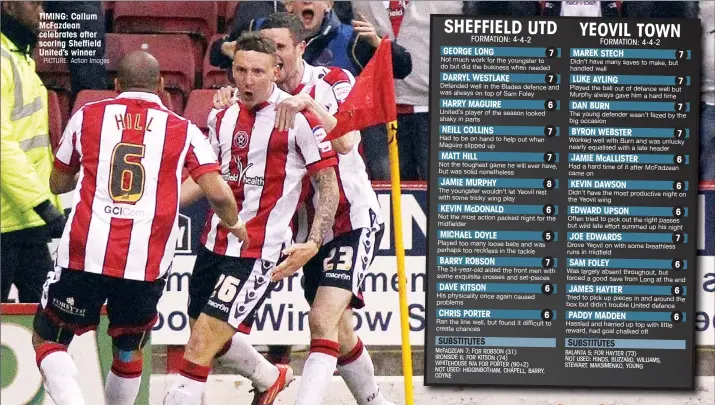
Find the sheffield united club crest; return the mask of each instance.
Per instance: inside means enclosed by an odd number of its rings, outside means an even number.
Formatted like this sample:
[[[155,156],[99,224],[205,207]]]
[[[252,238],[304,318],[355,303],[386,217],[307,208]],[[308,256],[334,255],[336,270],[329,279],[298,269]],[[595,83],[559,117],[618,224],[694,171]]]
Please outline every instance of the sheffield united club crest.
[[[234,142],[236,147],[241,148],[245,148],[248,144],[248,136],[247,132],[243,131],[237,131],[234,137]]]

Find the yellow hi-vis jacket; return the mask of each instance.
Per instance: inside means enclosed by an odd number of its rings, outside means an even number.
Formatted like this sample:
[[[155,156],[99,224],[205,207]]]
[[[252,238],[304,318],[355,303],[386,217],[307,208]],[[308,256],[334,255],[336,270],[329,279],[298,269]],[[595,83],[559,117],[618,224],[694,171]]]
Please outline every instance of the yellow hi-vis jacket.
[[[30,56],[26,56],[4,35],[0,34],[1,56],[0,108],[1,112],[0,145],[0,195],[1,199],[0,224],[0,231],[4,233],[42,226],[46,223],[34,212],[33,207],[48,199],[59,208],[59,198],[51,193],[49,186],[49,179],[53,163],[53,156],[50,143],[48,127],[48,105],[46,88],[35,71],[35,63]]]

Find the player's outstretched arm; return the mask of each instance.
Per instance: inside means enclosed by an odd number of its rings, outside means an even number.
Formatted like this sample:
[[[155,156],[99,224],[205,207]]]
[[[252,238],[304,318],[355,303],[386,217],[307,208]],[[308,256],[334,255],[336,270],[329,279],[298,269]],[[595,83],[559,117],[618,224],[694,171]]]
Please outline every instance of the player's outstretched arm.
[[[331,140],[332,147],[337,153],[342,154],[346,154],[350,152],[356,144],[360,143],[361,135],[359,131],[351,131],[338,138]]]
[[[325,235],[329,229],[333,226],[339,200],[339,190],[335,171],[333,167],[326,167],[314,173],[311,177],[317,188],[319,197],[317,208],[308,240],[306,243],[292,245],[282,252],[289,257],[276,268],[272,275],[272,280],[277,281],[292,274],[305,265],[318,251],[321,246]]]
[[[280,130],[287,130],[293,128],[296,114],[302,111],[306,110],[314,114],[320,121],[326,132],[330,132],[337,124],[337,119],[323,106],[307,94],[301,93],[281,101],[276,108],[276,119],[275,126]],[[333,149],[338,153],[343,154],[349,153],[352,149],[360,140],[360,133],[357,131],[352,131],[331,141]],[[217,103],[216,99],[223,97],[225,98],[225,94],[219,95],[215,96],[215,106]]]
[[[300,112],[306,110],[315,115],[319,120],[324,129],[328,132],[334,128],[337,124],[337,119],[326,109],[306,93],[302,93],[289,97],[277,104],[276,109],[276,116],[275,127],[281,131],[291,129],[294,127],[296,115]]]
[[[247,248],[249,244],[249,238],[247,233],[245,224],[239,219],[236,201],[230,188],[219,173],[215,171],[211,171],[204,174],[199,177],[196,182],[207,198],[212,208],[221,220],[222,224],[226,228],[243,242],[242,248]]]
[[[180,207],[183,208],[192,204],[196,202],[204,196],[203,190],[199,186],[190,176],[181,184],[180,199]]]
[[[307,109],[317,116],[320,120],[326,132],[329,132],[333,130],[337,124],[337,119],[323,106],[312,98],[310,98]],[[331,145],[336,152],[340,154],[346,154],[350,152],[355,145],[359,143],[360,139],[360,131],[351,131],[331,141]]]

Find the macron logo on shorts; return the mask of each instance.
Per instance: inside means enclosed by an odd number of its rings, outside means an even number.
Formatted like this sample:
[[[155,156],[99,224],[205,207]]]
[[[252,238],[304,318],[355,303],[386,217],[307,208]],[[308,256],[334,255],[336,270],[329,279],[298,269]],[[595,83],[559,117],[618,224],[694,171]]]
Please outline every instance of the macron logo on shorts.
[[[229,308],[226,305],[220,304],[210,300],[208,303],[211,306],[223,312],[227,313],[229,312]]]
[[[325,274],[326,279],[327,278],[331,278],[349,281],[351,280],[350,274],[342,273],[329,272]]]

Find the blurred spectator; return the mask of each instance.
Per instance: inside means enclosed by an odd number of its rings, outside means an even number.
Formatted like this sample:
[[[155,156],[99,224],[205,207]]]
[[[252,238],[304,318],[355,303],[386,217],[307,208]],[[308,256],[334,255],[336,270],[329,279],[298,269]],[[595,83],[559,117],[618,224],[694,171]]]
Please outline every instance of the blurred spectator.
[[[464,15],[490,16],[537,16],[541,14],[541,9],[538,1],[464,1]]]
[[[464,9],[465,14],[470,15],[493,16],[567,16],[590,17],[617,17],[621,15],[621,1],[466,1]]]
[[[99,47],[70,47],[68,42],[67,50],[71,53],[72,49],[96,50],[96,59],[103,59],[105,54],[105,20],[102,2],[98,1],[44,1],[44,10],[48,13],[66,13],[69,17],[72,13],[83,14],[90,18],[81,20],[74,19],[70,21],[80,23],[80,28],[75,30],[69,29],[64,31],[77,33],[77,38],[80,38],[80,33],[85,32],[97,33],[95,37],[90,40],[99,40]],[[103,90],[107,89],[107,70],[105,64],[95,63],[71,63],[72,58],[68,58],[72,85],[72,92],[75,96],[80,90],[91,89]]]
[[[350,1],[334,1],[333,9],[339,20],[344,24],[351,24],[355,17],[353,12],[352,5]]]
[[[693,1],[624,1],[622,4],[622,12],[624,17],[637,18],[698,18],[697,2]]]
[[[340,22],[344,24],[351,25],[355,17],[353,12],[352,5],[350,1],[343,1],[339,0],[337,1],[331,1],[332,5],[332,9],[335,14]],[[285,1],[288,11],[292,11],[291,5],[297,2],[290,0]]]
[[[542,16],[562,16],[585,17],[617,17],[621,16],[621,1],[546,1],[542,3]]]
[[[261,18],[265,18],[276,12],[285,12],[286,10],[283,1],[241,1],[238,5],[235,10],[234,18],[231,26],[227,32],[233,32],[237,30],[242,30],[242,27],[248,27],[252,20],[255,20]]]
[[[713,37],[714,33],[713,20],[713,1],[624,1],[623,6],[623,13],[626,17],[637,18],[701,18],[702,32],[701,108],[700,125],[700,148],[699,171],[701,180],[715,180],[715,80],[714,75],[715,63],[713,49],[714,44]]]
[[[405,48],[412,56],[412,72],[403,80],[396,80],[395,87],[398,109],[398,142],[400,161],[401,180],[426,180],[428,176],[428,152],[429,132],[428,111],[430,42],[429,44],[430,18],[431,14],[461,14],[463,10],[463,1],[416,1],[382,1],[352,1],[353,9],[356,15],[361,15],[373,24],[381,37],[387,36]],[[370,176],[374,180],[385,180],[390,178],[386,130],[384,124],[362,130],[364,151]]]
[[[333,66],[345,69],[357,76],[374,54],[380,40],[374,28],[369,22],[354,20],[352,25],[342,24],[331,8],[332,1],[292,2],[286,2],[286,9],[299,17],[308,33],[306,41],[306,48],[303,59],[308,63],[314,66]],[[243,32],[259,30],[265,18],[252,20],[246,25],[236,28],[222,40],[216,41],[210,51],[210,62],[214,66],[226,69],[230,68],[232,61],[236,38]],[[411,69],[411,58],[401,46],[393,46],[393,52],[394,76],[399,78],[408,75]]]
[[[18,288],[20,302],[40,302],[44,282],[48,273],[53,270],[53,263],[47,244],[51,237],[60,237],[64,227],[64,216],[59,210],[59,199],[50,192],[49,182],[53,159],[48,132],[48,117],[47,92],[41,80],[35,72],[35,63],[31,57],[33,48],[37,40],[42,2],[38,1],[2,2],[0,27],[1,63],[0,133],[2,156],[0,160],[0,182],[1,218],[0,259],[2,267],[1,290],[3,303],[7,300],[12,284]]]
[[[699,16],[702,26],[702,54],[701,87],[700,148],[700,179],[706,181],[715,181],[715,1],[700,1],[699,6]]]

